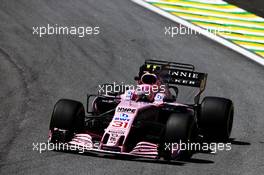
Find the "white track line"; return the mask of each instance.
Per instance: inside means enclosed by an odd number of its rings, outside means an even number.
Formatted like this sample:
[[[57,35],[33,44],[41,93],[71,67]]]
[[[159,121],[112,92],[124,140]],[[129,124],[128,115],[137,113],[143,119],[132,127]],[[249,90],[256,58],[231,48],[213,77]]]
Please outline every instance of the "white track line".
[[[211,1],[205,0],[188,0],[186,1],[193,2],[200,2],[206,4],[210,4],[208,5],[213,4],[228,4],[224,1],[220,0],[209,0]],[[160,2],[160,0],[146,0],[149,1],[156,2]]]
[[[146,2],[153,3],[160,3],[157,5],[170,5],[183,7],[198,8],[206,10],[213,10],[217,12],[245,12],[245,10],[244,9],[236,8],[222,8],[210,7],[201,5],[193,4],[187,4],[183,2],[169,2],[153,0],[146,0]]]
[[[181,24],[184,25],[189,28],[196,31],[213,40],[232,49],[233,50],[238,52],[256,62],[264,66],[264,58],[248,50],[219,36],[209,32],[205,30],[200,27],[193,24],[177,16],[175,16],[167,12],[148,3],[143,1],[144,0],[130,0],[140,5],[169,19],[173,21]]]

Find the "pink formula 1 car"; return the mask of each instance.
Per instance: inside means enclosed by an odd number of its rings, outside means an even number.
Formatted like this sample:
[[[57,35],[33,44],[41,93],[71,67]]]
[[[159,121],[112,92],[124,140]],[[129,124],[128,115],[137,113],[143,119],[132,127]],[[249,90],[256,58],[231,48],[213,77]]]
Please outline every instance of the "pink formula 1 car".
[[[172,62],[153,60],[146,60],[144,64],[140,67],[139,74],[135,78],[137,84],[134,88],[121,86],[116,86],[109,91],[109,88],[114,86],[106,83],[97,95],[87,95],[87,114],[86,116],[83,104],[77,101],[65,99],[61,99],[55,104],[50,123],[49,142],[65,144],[75,147],[78,151],[82,150],[88,152],[107,154],[114,154],[149,158],[170,160],[189,159],[195,151],[188,149],[182,150],[179,146],[180,143],[194,143],[202,140],[208,143],[212,141],[223,142],[228,141],[232,128],[234,108],[231,100],[218,97],[205,97],[200,104],[200,95],[204,91],[208,74],[196,72],[193,65]],[[196,90],[192,99],[192,103],[182,103],[179,97],[180,92],[179,87],[183,87]],[[190,96],[188,92],[183,98]]]

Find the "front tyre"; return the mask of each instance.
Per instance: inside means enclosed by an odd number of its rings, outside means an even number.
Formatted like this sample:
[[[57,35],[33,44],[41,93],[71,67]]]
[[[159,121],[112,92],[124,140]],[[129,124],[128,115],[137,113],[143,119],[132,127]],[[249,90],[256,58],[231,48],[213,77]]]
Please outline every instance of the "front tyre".
[[[194,142],[196,137],[197,131],[197,127],[196,123],[192,114],[187,112],[188,113],[172,113],[169,117],[167,121],[165,131],[163,145],[161,148],[162,149],[160,153],[162,154],[161,157],[164,157],[165,160],[170,160],[174,159],[181,160],[186,160],[190,159],[193,153],[193,150],[188,150],[188,149],[177,151],[176,152],[172,150],[174,145],[178,144],[177,148],[179,149],[180,147],[180,143],[186,144]],[[170,149],[168,151],[168,147],[165,145],[170,145]]]
[[[74,133],[76,133],[81,132],[84,128],[84,124],[85,112],[84,107],[82,103],[77,101],[66,99],[61,99],[55,104],[50,123],[50,128],[49,126],[50,132],[49,140],[52,142],[65,142],[70,141]]]

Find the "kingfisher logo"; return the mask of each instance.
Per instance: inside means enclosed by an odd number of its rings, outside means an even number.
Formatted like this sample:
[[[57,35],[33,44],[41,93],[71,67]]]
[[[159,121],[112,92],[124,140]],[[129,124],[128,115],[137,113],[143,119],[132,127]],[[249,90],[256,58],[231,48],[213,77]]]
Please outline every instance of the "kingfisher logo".
[[[130,113],[135,113],[136,109],[129,108],[119,107],[117,108],[117,112]]]
[[[120,115],[120,116],[114,118],[114,120],[127,121],[129,121],[128,117],[129,117],[127,114],[123,113],[121,114]]]

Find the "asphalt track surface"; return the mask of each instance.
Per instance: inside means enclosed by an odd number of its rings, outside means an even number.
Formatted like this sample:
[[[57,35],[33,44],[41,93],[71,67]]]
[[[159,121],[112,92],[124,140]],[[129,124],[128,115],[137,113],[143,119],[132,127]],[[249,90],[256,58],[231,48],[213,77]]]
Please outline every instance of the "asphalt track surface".
[[[164,35],[164,27],[178,25],[126,0],[88,0],[84,1],[78,0],[71,1],[31,0],[20,1],[10,0],[1,1],[0,10],[0,133],[0,174],[262,174],[264,170],[264,137],[263,133],[264,119],[264,102],[263,98],[264,80],[264,68],[235,52],[199,35],[179,35],[173,38]],[[33,150],[32,142],[46,142],[49,122],[54,103],[60,98],[71,98],[85,102],[85,96],[87,92],[96,92],[98,84],[106,82],[121,81],[132,83],[139,66],[144,60],[152,58],[191,63],[197,66],[197,70],[209,73],[207,89],[204,95],[211,95],[231,98],[235,105],[235,115],[232,135],[234,139],[231,151],[223,151],[213,155],[201,153],[195,155],[190,162],[176,162],[169,164],[162,162],[140,160],[136,161],[118,159],[48,151],[41,154]],[[40,38],[32,34],[32,26],[47,25],[47,23],[65,25],[87,25],[100,26],[100,35],[93,37],[84,38],[60,36],[52,36]]]

